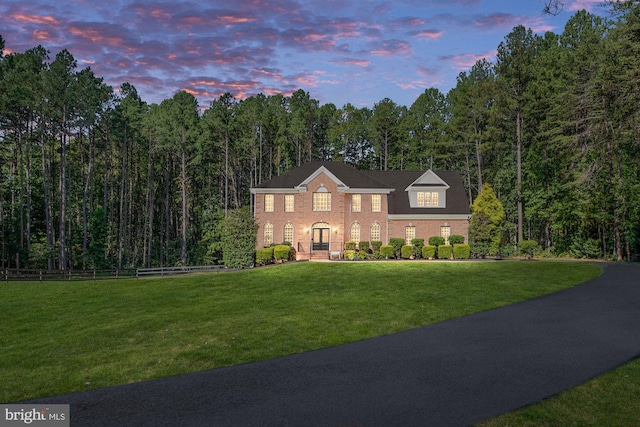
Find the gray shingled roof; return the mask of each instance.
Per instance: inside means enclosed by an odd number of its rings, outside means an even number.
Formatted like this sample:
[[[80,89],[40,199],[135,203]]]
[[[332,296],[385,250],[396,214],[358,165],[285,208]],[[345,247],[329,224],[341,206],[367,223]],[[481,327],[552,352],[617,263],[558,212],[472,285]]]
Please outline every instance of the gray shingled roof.
[[[263,183],[256,188],[274,189],[277,188],[293,188],[299,185],[318,169],[323,166],[327,169],[339,179],[351,188],[372,188],[389,189],[387,185],[345,163],[329,161],[315,161],[304,164],[281,175]]]
[[[456,171],[433,171],[437,175],[449,185],[449,189],[447,189],[447,202],[445,208],[411,208],[408,195],[404,190],[425,173],[425,171],[371,171],[366,173],[373,178],[384,182],[396,190],[388,195],[389,214],[470,214],[470,207],[466,192],[460,174]]]
[[[317,161],[304,164],[281,175],[259,185],[256,189],[292,189],[300,184],[316,171],[323,166],[350,188],[365,189],[377,189],[394,190],[389,195],[389,214],[470,214],[469,201],[460,174],[456,171],[433,171],[451,187],[447,191],[447,206],[443,208],[410,208],[409,199],[405,189],[426,172],[424,171],[361,171],[345,163],[326,161]]]

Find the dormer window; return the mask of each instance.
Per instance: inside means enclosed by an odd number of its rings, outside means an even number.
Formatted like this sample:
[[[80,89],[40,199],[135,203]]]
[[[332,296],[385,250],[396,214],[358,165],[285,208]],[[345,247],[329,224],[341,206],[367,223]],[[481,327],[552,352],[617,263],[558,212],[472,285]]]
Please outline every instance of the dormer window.
[[[439,206],[439,193],[435,191],[426,191],[422,192],[417,192],[417,207],[435,207]]]
[[[448,184],[432,171],[428,170],[404,190],[407,191],[411,208],[445,208],[447,191],[450,188]]]

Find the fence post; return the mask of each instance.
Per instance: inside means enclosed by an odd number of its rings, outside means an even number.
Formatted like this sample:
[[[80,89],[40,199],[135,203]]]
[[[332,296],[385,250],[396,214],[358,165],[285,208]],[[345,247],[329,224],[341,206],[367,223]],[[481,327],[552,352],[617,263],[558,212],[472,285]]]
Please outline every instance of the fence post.
[[[41,284],[42,282],[42,270],[39,270],[39,280]]]

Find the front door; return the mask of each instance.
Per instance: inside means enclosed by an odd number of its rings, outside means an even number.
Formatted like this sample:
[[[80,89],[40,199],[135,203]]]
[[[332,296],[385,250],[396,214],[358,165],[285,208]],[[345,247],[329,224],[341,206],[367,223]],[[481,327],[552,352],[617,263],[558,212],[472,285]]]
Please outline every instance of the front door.
[[[330,230],[329,228],[313,228],[313,241],[312,250],[329,250],[329,246]]]

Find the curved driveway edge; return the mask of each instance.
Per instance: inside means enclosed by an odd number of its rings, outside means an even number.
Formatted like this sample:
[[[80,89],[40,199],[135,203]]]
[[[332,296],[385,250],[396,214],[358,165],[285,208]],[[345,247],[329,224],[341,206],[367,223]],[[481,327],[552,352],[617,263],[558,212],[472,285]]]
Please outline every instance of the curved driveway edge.
[[[573,387],[640,356],[640,264],[603,264],[604,272],[600,277],[564,291],[516,304],[395,334],[334,347],[265,361],[72,394],[38,399],[28,402],[71,404],[71,424],[81,426],[387,426],[448,426],[469,425],[539,401]]]

